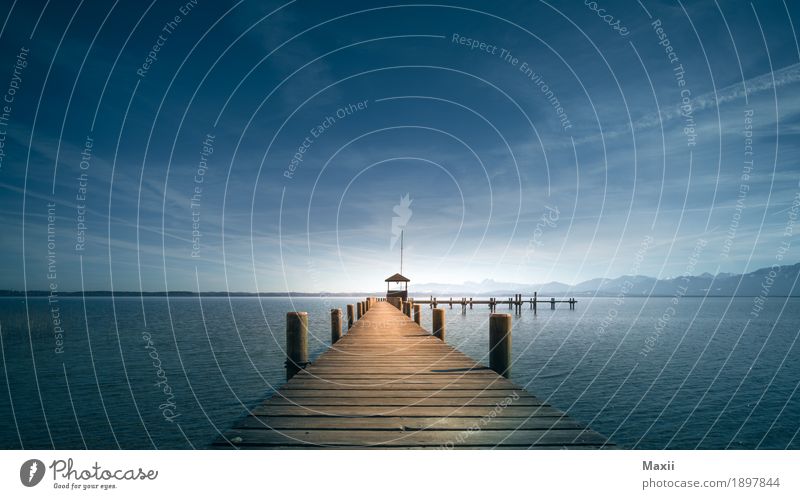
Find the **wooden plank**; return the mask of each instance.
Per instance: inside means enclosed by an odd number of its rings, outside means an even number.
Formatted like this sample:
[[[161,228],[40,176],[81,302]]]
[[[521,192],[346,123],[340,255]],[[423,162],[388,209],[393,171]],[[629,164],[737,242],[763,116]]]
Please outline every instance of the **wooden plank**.
[[[249,416],[236,424],[234,428],[267,429],[275,429],[284,430],[301,428],[310,429],[361,429],[407,431],[418,431],[432,429],[446,430],[493,429],[534,429],[538,430],[555,429],[583,429],[583,424],[558,416],[539,416],[527,418],[512,418],[498,417],[494,418],[460,417],[360,417],[292,416],[285,417],[273,416]]]
[[[457,390],[449,388],[435,389],[421,389],[411,390],[401,389],[397,390],[381,389],[293,389],[281,390],[280,396],[291,400],[300,397],[325,398],[352,398],[356,397],[375,398],[426,398],[430,397],[439,398],[495,398],[499,400],[508,397],[512,400],[516,398],[535,398],[525,393],[521,395],[516,391],[512,391],[501,389],[488,389],[484,390],[466,389]]]
[[[465,445],[478,446],[526,445],[535,446],[603,445],[607,439],[591,430],[579,429],[526,430],[482,430],[472,432],[439,430],[413,431],[351,430],[346,431],[297,429],[276,431],[264,431],[256,429],[233,429],[226,433],[225,437],[239,447],[254,446],[289,445],[339,446],[367,446],[402,447],[409,446],[432,447],[456,447]]]
[[[515,386],[505,380],[491,381],[487,383],[470,381],[442,381],[436,380],[428,381],[402,380],[388,379],[384,381],[367,379],[341,379],[335,380],[321,379],[292,383],[290,390],[325,390],[333,392],[349,390],[367,390],[371,389],[382,390],[429,390],[446,389],[455,391],[460,390],[515,390]]]
[[[279,395],[271,398],[264,406],[283,405],[296,405],[308,407],[317,406],[350,406],[383,407],[430,406],[456,406],[460,407],[475,406],[486,406],[491,407],[508,402],[505,397],[395,397],[391,398],[381,397],[298,397],[289,398]],[[513,407],[531,406],[535,407],[543,405],[539,400],[529,396],[513,402]]]
[[[372,417],[389,416],[456,417],[460,416],[477,417],[484,417],[490,415],[492,407],[479,406],[453,407],[448,405],[442,406],[379,407],[375,406],[313,406],[277,405],[264,405],[256,407],[251,411],[252,414],[262,416],[307,416],[320,415],[350,417],[357,416],[365,416]],[[505,417],[552,416],[563,416],[562,412],[547,406],[524,406],[516,407],[505,407],[501,414]]]

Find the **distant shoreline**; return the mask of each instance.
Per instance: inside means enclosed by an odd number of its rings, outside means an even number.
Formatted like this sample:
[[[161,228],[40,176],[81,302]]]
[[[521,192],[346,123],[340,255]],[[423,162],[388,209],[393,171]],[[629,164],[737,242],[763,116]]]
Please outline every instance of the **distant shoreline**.
[[[58,298],[71,297],[165,297],[175,298],[182,297],[224,297],[297,298],[309,297],[314,298],[336,297],[340,298],[351,297],[382,296],[383,292],[339,292],[335,293],[327,292],[264,292],[260,293],[248,292],[206,292],[176,291],[163,292],[113,291],[57,292]],[[619,297],[617,293],[595,293],[589,292],[571,293],[538,291],[540,298],[554,298],[577,297],[590,298],[594,297],[603,298]],[[0,290],[0,298],[37,298],[50,296],[50,291],[36,290],[27,292],[10,290]],[[752,298],[760,295],[701,294],[686,294],[684,298]],[[496,293],[477,293],[466,296],[469,297],[496,297],[502,302],[508,293],[498,292]],[[669,294],[630,294],[626,298],[653,298],[674,297]],[[440,293],[433,295],[440,300],[441,306],[449,303],[450,294]],[[430,293],[420,294],[409,293],[411,297],[426,299],[430,297]],[[768,295],[772,298],[799,298],[799,295]],[[454,304],[462,298],[464,294],[452,294]],[[531,297],[523,294],[523,301]]]

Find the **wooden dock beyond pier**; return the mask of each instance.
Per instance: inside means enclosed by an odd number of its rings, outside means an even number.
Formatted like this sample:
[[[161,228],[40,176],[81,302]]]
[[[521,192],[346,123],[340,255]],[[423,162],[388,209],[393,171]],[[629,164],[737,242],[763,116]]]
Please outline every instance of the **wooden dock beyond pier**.
[[[346,334],[314,362],[296,375],[269,399],[263,402],[213,444],[214,448],[518,448],[597,448],[611,446],[605,437],[572,420],[563,413],[547,405],[518,386],[433,336],[388,302],[376,300]]]

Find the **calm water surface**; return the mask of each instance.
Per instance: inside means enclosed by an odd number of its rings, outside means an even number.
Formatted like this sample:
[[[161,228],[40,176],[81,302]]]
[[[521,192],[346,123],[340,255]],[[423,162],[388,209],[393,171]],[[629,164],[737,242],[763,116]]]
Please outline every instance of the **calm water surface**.
[[[61,298],[58,304],[63,330],[63,350],[59,354],[47,299],[29,299],[27,305],[19,298],[0,298],[1,353],[0,394],[0,448],[202,448],[284,381],[284,320],[287,310],[308,311],[311,334],[309,345],[312,360],[329,346],[329,308],[354,303],[356,299],[280,298],[193,298]],[[670,298],[628,298],[618,306],[612,298],[582,299],[574,311],[541,309],[537,315],[526,309],[514,322],[512,379],[543,399],[629,448],[800,448],[800,396],[797,389],[800,382],[800,299],[770,298],[757,318],[751,315],[752,298],[683,298],[675,305]],[[471,356],[488,364],[488,308],[479,306],[462,316],[458,307],[447,311],[447,342]],[[430,330],[430,310],[423,308],[423,326]],[[174,397],[164,394],[165,385]]]

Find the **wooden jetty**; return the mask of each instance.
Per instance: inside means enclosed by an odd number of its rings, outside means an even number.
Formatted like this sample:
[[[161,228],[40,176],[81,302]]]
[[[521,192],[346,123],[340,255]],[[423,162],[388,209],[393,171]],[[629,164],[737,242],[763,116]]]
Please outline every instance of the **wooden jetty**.
[[[517,314],[521,314],[522,306],[526,304],[536,313],[538,309],[538,304],[549,304],[551,310],[555,310],[557,304],[565,303],[569,305],[569,310],[574,310],[577,302],[576,298],[558,299],[552,297],[548,299],[539,299],[536,291],[533,296],[525,298],[522,294],[516,294],[512,297],[505,299],[498,299],[493,297],[482,299],[478,299],[470,297],[452,298],[454,297],[445,298],[431,297],[427,299],[410,298],[414,303],[425,304],[434,309],[443,306],[449,305],[450,310],[454,304],[461,307],[463,313],[467,308],[472,309],[474,305],[488,305],[490,310],[494,312],[497,310],[498,305],[508,305],[508,309],[513,309]]]
[[[297,348],[302,342],[290,328],[300,327],[299,331],[307,333],[307,318],[301,313],[288,313],[287,341],[297,343],[288,347],[287,374],[290,380],[271,397],[261,403],[213,444],[213,448],[295,449],[304,448],[493,448],[514,449],[543,448],[591,448],[614,447],[605,438],[537,398],[495,371],[508,375],[511,357],[511,317],[507,313],[492,316],[490,368],[479,363],[445,343],[444,309],[433,314],[435,336],[418,325],[419,304],[405,313],[385,300],[370,298],[354,307],[364,312],[346,333],[341,335],[342,314],[332,309],[332,347],[311,364]]]

